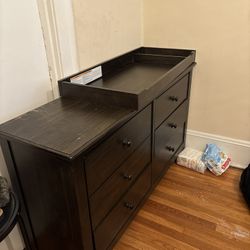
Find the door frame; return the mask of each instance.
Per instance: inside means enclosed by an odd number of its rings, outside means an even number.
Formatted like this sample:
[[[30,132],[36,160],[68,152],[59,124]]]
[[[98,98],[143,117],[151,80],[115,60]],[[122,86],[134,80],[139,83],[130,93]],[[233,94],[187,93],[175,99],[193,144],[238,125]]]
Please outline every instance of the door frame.
[[[40,17],[44,40],[45,47],[48,63],[48,67],[51,80],[53,93],[55,98],[59,97],[58,83],[56,82],[61,78],[79,71],[79,66],[77,54],[77,47],[75,33],[73,10],[72,1],[70,0],[37,0],[38,9]]]

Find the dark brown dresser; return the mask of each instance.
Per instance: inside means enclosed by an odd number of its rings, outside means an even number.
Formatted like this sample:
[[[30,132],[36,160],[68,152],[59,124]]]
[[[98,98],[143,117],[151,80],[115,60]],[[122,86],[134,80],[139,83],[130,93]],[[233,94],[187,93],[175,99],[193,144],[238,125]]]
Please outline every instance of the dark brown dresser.
[[[111,249],[117,241],[173,161],[178,153],[184,148],[192,73],[195,62],[195,51],[191,50],[152,48],[143,47],[68,77],[59,81],[60,98],[0,125],[1,146],[9,171],[13,187],[21,201],[21,214],[20,223],[27,249],[56,250]],[[84,85],[74,80],[88,77],[97,70],[97,78]]]

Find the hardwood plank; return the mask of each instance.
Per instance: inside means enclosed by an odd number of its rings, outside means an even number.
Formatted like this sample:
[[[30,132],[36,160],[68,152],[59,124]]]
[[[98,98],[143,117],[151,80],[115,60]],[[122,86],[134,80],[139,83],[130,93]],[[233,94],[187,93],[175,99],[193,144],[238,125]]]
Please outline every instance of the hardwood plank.
[[[209,185],[204,184],[203,186],[198,186],[200,185],[196,182],[189,185],[186,185],[186,181],[184,181],[180,179],[181,180],[176,180],[174,181],[170,180],[166,180],[167,184],[168,182],[168,187],[174,190],[178,189],[182,186],[184,186],[186,191],[189,195],[193,195],[198,197],[199,198],[204,200],[205,198],[209,203],[211,199],[219,204],[221,203],[221,197],[223,196],[224,201],[224,205],[228,206],[232,208],[233,207],[236,211],[240,211],[245,213],[249,212],[247,206],[245,206],[239,207],[238,204],[241,200],[241,196],[237,195],[240,193],[238,191],[232,194],[224,190],[218,190],[218,192],[213,192],[213,188]],[[196,190],[194,192],[194,188],[195,186]]]
[[[136,237],[137,241],[138,248],[141,249],[153,249],[160,250],[177,248],[180,249],[194,249],[196,248],[192,247],[184,242],[180,241],[169,235],[163,232],[158,232],[160,231],[155,230],[155,228],[151,226],[149,227],[145,225],[138,220],[134,222],[128,235],[132,238]],[[137,244],[133,244],[134,248]],[[126,238],[126,233],[125,236]]]
[[[127,249],[250,249],[250,213],[244,201],[239,189],[239,181],[242,170],[231,168],[221,176],[217,177],[208,171],[204,175],[174,164],[169,170],[162,180],[153,192],[141,210],[130,225],[120,240],[115,246],[114,250]]]

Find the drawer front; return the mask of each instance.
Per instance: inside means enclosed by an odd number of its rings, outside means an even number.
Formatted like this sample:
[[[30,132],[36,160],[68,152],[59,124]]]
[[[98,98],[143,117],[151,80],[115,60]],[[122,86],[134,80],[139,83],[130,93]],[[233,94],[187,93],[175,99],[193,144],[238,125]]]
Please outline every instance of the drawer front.
[[[180,79],[175,85],[174,85],[168,90],[155,100],[155,117],[154,122],[155,127],[157,127],[175,110],[188,96],[188,86],[189,74]]]
[[[95,190],[110,176],[129,155],[150,135],[151,131],[151,105],[143,110],[102,143],[90,153],[87,157],[85,167],[86,165],[86,171],[89,195],[92,195]]]
[[[153,164],[152,171],[152,178],[153,180],[157,179],[164,169],[171,157],[173,156],[184,141],[185,132],[187,115],[188,109],[188,104],[186,100],[166,121],[165,120],[162,124],[155,132],[155,148]]]
[[[92,220],[92,224],[94,229],[106,215],[115,204],[119,201],[122,196],[128,189],[144,168],[150,163],[151,159],[151,142],[150,138],[148,138],[112,175],[92,196],[90,199],[90,205]]]
[[[151,182],[151,175],[150,166],[148,166],[132,187],[116,206],[114,208],[97,229],[94,234],[95,239],[96,249],[106,249],[129,218],[145,195],[150,188]]]

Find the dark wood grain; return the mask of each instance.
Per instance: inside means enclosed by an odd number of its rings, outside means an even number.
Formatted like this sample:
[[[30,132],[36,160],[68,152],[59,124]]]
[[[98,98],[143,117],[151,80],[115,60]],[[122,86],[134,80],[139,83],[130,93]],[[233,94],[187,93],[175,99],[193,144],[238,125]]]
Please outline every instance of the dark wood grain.
[[[152,47],[140,47],[140,48],[132,50],[124,54],[116,56],[110,60],[105,61],[101,63],[94,65],[93,66],[75,73],[64,78],[58,81],[60,82],[64,81],[69,82],[71,78],[90,70],[91,69],[100,66],[102,66],[102,74],[105,78],[106,75],[113,74],[127,66],[134,63],[135,59],[134,55],[139,54],[147,54],[171,56],[183,58],[190,56],[194,62],[196,54],[195,50],[179,49],[160,48]]]
[[[89,195],[92,195],[95,190],[110,176],[129,155],[150,135],[151,131],[151,106],[148,106],[142,111],[129,121],[120,129],[96,148],[90,152],[87,156],[86,161],[86,173],[88,181],[88,189]],[[130,146],[125,144],[130,141]]]
[[[154,54],[136,53],[135,55],[134,53],[134,58],[135,62],[146,63],[162,65],[168,65],[169,67],[169,69],[173,67],[182,61],[182,60],[186,58],[183,56],[174,56],[170,55]]]
[[[172,48],[168,48],[150,47],[142,47],[133,52],[137,53],[152,54],[160,55],[158,54],[165,55],[170,55],[177,56],[186,57],[190,55],[194,56],[195,58],[195,52],[194,50],[178,49]]]
[[[150,189],[151,181],[150,169],[151,168],[147,167],[144,172],[137,181],[131,188],[128,192],[121,200],[111,211],[110,213],[105,219],[95,232],[96,248],[97,250],[106,249],[112,241],[113,239],[136,208],[137,206],[149,190]],[[131,208],[130,208],[125,205],[131,205]]]
[[[189,74],[187,74],[174,85],[164,93],[156,99],[155,104],[155,117],[154,121],[155,123],[155,127],[157,127],[175,110],[182,102],[188,98],[188,91],[189,87],[188,84]]]
[[[141,63],[138,62],[130,65],[122,70],[113,75],[109,75],[101,79],[94,81],[89,87],[93,86],[95,87],[107,89],[116,91],[120,91],[127,94],[139,94],[146,89],[153,87],[158,78],[162,77],[170,68],[170,67],[166,65],[145,63],[141,62]]]
[[[175,112],[165,121],[162,124],[159,128],[155,130],[155,141],[154,156],[152,168],[152,178],[154,182],[163,172],[168,164],[168,162],[171,158],[176,152],[183,143],[184,142],[187,116],[186,117],[188,107],[185,101],[179,108],[179,109]]]
[[[145,166],[149,164],[151,160],[151,142],[150,138],[148,138],[112,175],[94,194],[90,199],[90,205],[92,220],[92,224],[95,229],[98,224],[119,200],[122,196],[137,178],[138,176],[145,167]]]
[[[152,102],[152,96],[154,96],[154,99],[162,94],[168,89],[174,85],[175,83],[181,79],[186,75],[191,73],[193,69],[193,67],[197,64],[193,63],[187,68],[182,71],[179,68],[179,75],[175,74],[175,70],[174,68],[169,70],[168,74],[167,74],[157,81],[157,88],[151,88],[144,91],[138,97],[138,105],[141,106],[147,105],[148,103]]]
[[[71,162],[67,162],[53,156],[45,151],[36,148],[22,143],[12,142],[10,144],[16,169],[23,192],[30,220],[31,227],[36,240],[37,248],[41,250],[60,250],[91,249],[92,244],[91,227],[89,217],[89,212],[86,188],[84,177],[83,160],[79,158]],[[84,224],[79,223],[84,220]],[[78,182],[80,177],[81,183]],[[82,203],[78,204],[79,201]]]
[[[166,90],[167,86],[170,86],[172,81],[186,69],[194,66],[195,52],[190,50],[183,50],[178,52],[175,50],[168,50],[153,48],[140,48],[140,49],[133,51],[118,58],[114,59],[114,62],[110,61],[109,70],[104,70],[102,77],[86,85],[77,84],[70,82],[70,78],[64,79],[59,81],[60,92],[61,96],[68,96],[87,99],[99,103],[107,103],[122,106],[136,110],[139,110],[152,101],[157,96]],[[106,62],[98,65],[105,68]],[[118,64],[114,63],[118,60]]]
[[[73,84],[68,82],[62,81],[63,82],[59,82],[59,85],[60,95],[64,97],[71,98],[77,98],[80,100],[82,100],[97,104],[104,105],[108,105],[125,108],[135,110],[138,105],[138,99],[136,94],[132,93],[128,93],[116,90],[114,90],[102,87],[103,88],[98,88],[97,92],[97,88],[90,85]],[[103,84],[103,80],[102,78],[98,80],[97,79],[96,83],[101,85]],[[84,86],[84,90],[83,92],[83,88]]]
[[[121,125],[125,121],[133,115],[133,111],[115,106],[101,105],[97,105],[92,103],[76,100],[64,98],[60,98],[56,100],[29,112],[1,125],[0,126],[0,135],[9,138],[13,138],[58,154],[64,157],[70,158],[74,158],[81,152],[88,148],[105,135]]]
[[[60,80],[59,81],[59,82],[64,81],[69,82],[71,78],[90,70],[96,67],[101,66],[102,66],[102,75],[105,76],[111,73],[118,71],[122,68],[130,64],[134,63],[134,58],[133,54],[138,52],[139,50],[139,48],[127,52],[127,53],[119,55],[111,59],[107,60],[103,62],[92,66],[86,69],[84,69],[79,72],[75,72],[75,73],[65,77]]]

